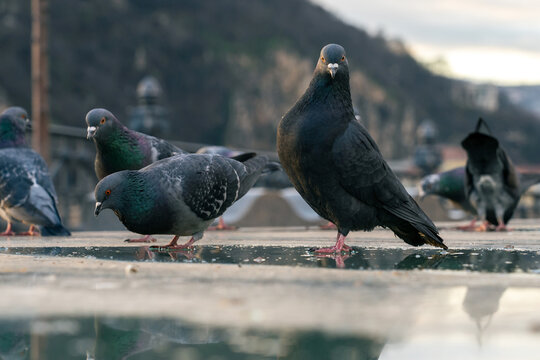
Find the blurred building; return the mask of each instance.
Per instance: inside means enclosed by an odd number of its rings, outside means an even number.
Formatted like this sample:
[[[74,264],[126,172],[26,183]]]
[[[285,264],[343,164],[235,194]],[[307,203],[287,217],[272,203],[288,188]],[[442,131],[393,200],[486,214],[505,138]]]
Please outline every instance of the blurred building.
[[[170,128],[168,111],[164,106],[159,103],[162,96],[162,89],[156,78],[152,76],[146,76],[138,83],[137,90],[138,105],[130,109],[128,123],[130,128],[137,131],[154,136],[171,138],[169,132]]]

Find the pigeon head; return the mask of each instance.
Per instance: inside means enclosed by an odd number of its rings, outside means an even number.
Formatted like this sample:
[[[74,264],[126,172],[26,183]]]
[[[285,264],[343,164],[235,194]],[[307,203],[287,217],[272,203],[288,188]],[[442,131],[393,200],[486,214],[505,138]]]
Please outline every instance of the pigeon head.
[[[13,116],[21,122],[25,127],[25,129],[31,129],[31,122],[28,115],[27,111],[23,108],[21,107],[14,106],[6,109],[2,112],[2,115],[11,115]]]
[[[316,69],[319,74],[326,76],[332,79],[340,78],[344,75],[348,75],[348,63],[346,55],[345,50],[342,46],[335,44],[328,44],[322,48],[320,54]]]
[[[87,113],[86,117],[87,129],[87,139],[93,138],[98,140],[106,138],[109,134],[113,133],[114,129],[120,123],[113,114],[107,110],[100,108],[96,108],[98,109],[93,109]]]
[[[21,119],[9,114],[2,114],[0,117],[0,148],[23,146],[26,146],[25,132],[26,128],[26,123]]]
[[[438,174],[432,174],[427,176],[422,179],[420,184],[419,195],[421,199],[428,195],[434,194],[438,194],[440,186],[440,175]]]
[[[125,171],[116,172],[104,178],[96,185],[95,192],[96,205],[95,206],[95,216],[98,216],[101,211],[105,209],[111,209],[116,213],[122,208],[123,190],[129,171],[125,169]]]

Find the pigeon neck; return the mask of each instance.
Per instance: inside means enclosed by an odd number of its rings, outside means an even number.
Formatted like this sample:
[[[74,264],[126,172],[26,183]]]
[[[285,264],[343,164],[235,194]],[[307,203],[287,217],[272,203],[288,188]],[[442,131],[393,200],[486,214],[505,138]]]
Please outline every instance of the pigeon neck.
[[[24,133],[22,133],[13,128],[8,129],[0,129],[0,148],[26,147],[28,146]]]
[[[351,116],[342,117],[348,121],[354,119],[354,112],[350,92],[349,78],[348,74],[338,74],[333,80],[328,74],[324,73],[322,74],[318,73],[312,80],[308,89],[301,100],[301,107],[308,106],[314,104],[325,104],[333,113],[345,112],[350,113]]]
[[[126,128],[116,127],[111,130],[106,138],[95,142],[98,151],[102,156],[102,160],[107,163],[107,166],[118,170],[129,169],[137,169],[142,167],[145,157],[144,153],[142,152],[138,137],[137,137]]]

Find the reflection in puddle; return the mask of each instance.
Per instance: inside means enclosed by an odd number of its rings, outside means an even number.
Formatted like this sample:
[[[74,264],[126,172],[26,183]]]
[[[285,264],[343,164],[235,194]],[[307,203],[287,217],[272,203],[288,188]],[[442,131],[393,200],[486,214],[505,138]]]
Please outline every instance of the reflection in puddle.
[[[62,359],[194,359],[318,359],[378,359],[384,344],[382,340],[351,336],[333,336],[316,331],[296,332],[274,332],[189,326],[177,320],[167,319],[121,318],[75,318],[28,320],[0,320],[0,359],[57,359],[60,354]]]
[[[231,246],[197,246],[194,251],[172,252],[152,252],[146,247],[42,247],[0,248],[0,253],[41,256],[82,257],[109,260],[132,261],[180,262],[203,263],[236,264],[240,265],[248,264],[280,265],[333,268],[338,267],[361,270],[411,270],[415,269],[460,270],[507,273],[520,271],[538,273],[540,268],[540,252],[535,251],[483,249],[444,251],[433,249],[369,249],[357,248],[349,255],[327,257],[314,255],[307,247],[297,247],[257,246],[253,247]]]

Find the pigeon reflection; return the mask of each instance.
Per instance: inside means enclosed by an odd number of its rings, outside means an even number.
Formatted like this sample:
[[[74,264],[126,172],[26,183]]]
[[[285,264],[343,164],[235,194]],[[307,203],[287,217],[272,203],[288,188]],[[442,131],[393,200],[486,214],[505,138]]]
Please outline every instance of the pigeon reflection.
[[[467,292],[463,301],[463,310],[475,321],[477,328],[477,341],[480,346],[482,345],[482,336],[491,323],[493,316],[499,309],[500,300],[507,288],[500,286],[485,285],[483,286],[471,286],[467,288]]]

